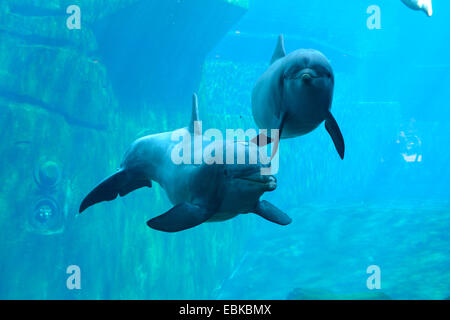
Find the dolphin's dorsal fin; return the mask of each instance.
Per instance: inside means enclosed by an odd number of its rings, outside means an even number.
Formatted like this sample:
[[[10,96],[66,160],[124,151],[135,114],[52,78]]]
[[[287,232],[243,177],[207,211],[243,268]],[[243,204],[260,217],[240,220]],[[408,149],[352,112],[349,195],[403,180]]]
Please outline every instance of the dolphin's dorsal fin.
[[[198,101],[197,95],[194,92],[192,99],[192,112],[191,121],[189,127],[189,131],[192,132],[194,131],[194,122],[199,121]]]
[[[279,59],[285,57],[286,55],[286,53],[284,45],[284,38],[282,34],[280,34],[278,38],[277,46],[276,47],[271,60],[271,64],[272,64]]]

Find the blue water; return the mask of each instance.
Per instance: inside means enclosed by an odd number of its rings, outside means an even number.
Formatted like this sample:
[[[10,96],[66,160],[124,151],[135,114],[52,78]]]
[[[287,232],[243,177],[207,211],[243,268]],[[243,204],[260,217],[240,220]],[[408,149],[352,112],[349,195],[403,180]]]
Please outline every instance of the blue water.
[[[307,0],[193,1],[110,1],[108,5],[85,0],[71,1],[82,9],[82,30],[67,30],[67,1],[4,1],[0,5],[0,126],[2,132],[0,168],[0,299],[285,299],[294,291],[293,298],[354,298],[381,293],[392,299],[444,299],[450,296],[450,170],[448,89],[450,85],[450,2],[433,0],[433,16],[407,8],[400,0],[355,1]],[[180,128],[189,123],[191,93],[198,92],[201,119],[206,127],[222,129],[255,128],[251,110],[251,94],[254,83],[267,67],[279,34],[284,34],[287,53],[300,48],[314,48],[327,55],[333,67],[336,81],[332,110],[346,141],[346,156],[341,161],[323,124],[309,135],[281,141],[278,189],[263,196],[292,217],[293,222],[284,228],[252,215],[243,215],[226,222],[205,224],[176,234],[166,234],[147,228],[145,221],[172,208],[162,188],[143,189],[111,202],[97,205],[81,216],[77,215],[80,201],[101,179],[114,172],[129,144],[140,136]],[[375,3],[380,9],[381,29],[369,29],[367,8]],[[381,288],[370,290],[367,285],[369,265],[379,267]],[[68,288],[68,266],[79,266],[81,288]],[[44,208],[51,211],[49,219],[42,215]]]

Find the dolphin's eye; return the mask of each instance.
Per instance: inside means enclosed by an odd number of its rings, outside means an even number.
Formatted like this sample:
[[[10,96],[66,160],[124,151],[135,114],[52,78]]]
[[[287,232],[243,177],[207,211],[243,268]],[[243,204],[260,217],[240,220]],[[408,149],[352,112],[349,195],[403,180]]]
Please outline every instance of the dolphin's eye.
[[[319,74],[317,75],[329,77],[330,76],[330,72],[325,68],[319,65],[316,65],[311,68],[316,71]]]
[[[333,78],[332,71],[331,73],[328,69],[321,67],[316,69],[317,73],[323,77],[325,77],[329,79]]]

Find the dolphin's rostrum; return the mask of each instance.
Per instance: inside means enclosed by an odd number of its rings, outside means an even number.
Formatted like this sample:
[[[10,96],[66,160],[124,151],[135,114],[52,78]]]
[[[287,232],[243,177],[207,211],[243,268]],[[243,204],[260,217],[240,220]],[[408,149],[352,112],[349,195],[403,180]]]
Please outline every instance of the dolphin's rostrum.
[[[136,140],[129,149],[126,154],[119,170],[114,174],[102,182],[90,192],[82,202],[79,211],[80,213],[95,204],[104,201],[111,201],[119,196],[124,196],[137,189],[152,186],[152,181],[159,183],[166,192],[174,207],[167,212],[148,221],[148,226],[154,229],[169,232],[175,232],[194,227],[205,222],[220,221],[230,219],[242,213],[255,213],[268,220],[281,225],[288,225],[291,221],[290,217],[267,201],[260,201],[260,197],[267,191],[273,191],[276,187],[276,178],[271,175],[261,175],[262,164],[258,163],[254,164],[205,164],[175,164],[171,158],[171,152],[177,143],[171,139],[174,133],[178,136],[191,136],[194,132],[194,122],[198,120],[197,96],[194,93],[191,124],[185,128],[173,131],[147,136]],[[232,143],[235,150],[235,159],[241,153],[248,154],[252,144],[234,141],[230,142],[224,141],[223,146],[227,148],[226,144]],[[206,148],[211,141],[204,140],[202,148]]]

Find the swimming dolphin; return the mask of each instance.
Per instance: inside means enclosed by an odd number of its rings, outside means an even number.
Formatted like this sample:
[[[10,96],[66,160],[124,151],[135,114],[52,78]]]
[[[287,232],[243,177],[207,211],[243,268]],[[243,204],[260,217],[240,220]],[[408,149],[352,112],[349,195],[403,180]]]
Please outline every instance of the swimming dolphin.
[[[199,165],[187,164],[175,164],[171,156],[173,149],[180,143],[171,139],[175,136],[190,140],[196,129],[194,124],[198,119],[197,96],[193,95],[192,120],[188,127],[169,132],[146,136],[135,141],[127,152],[118,172],[114,174],[102,182],[90,192],[82,202],[79,211],[80,213],[94,204],[115,199],[118,195],[122,197],[139,188],[152,186],[152,181],[159,183],[166,192],[174,207],[167,212],[147,222],[148,226],[154,229],[167,232],[176,232],[194,227],[205,222],[221,221],[230,219],[242,213],[254,213],[268,220],[281,225],[287,225],[292,221],[286,214],[267,201],[259,201],[260,197],[267,191],[272,191],[276,189],[276,178],[271,175],[261,175],[262,164],[236,164],[210,164],[204,163]],[[248,155],[253,144],[242,142],[228,142],[224,141],[223,145],[226,150],[226,143],[233,143],[236,150],[235,160],[239,153]],[[208,147],[205,139],[201,151]]]
[[[286,56],[283,35],[279,35],[277,46],[273,55],[270,66],[255,84],[252,95],[252,111],[255,122],[260,129],[265,129],[269,132],[273,129],[279,129],[279,138],[291,138],[306,134],[312,131],[325,121],[325,126],[330,135],[341,158],[344,158],[345,147],[343,138],[338,125],[330,110],[332,102],[334,83],[334,76],[332,68],[326,57],[318,51],[309,49],[297,50]],[[261,135],[252,141],[260,145]],[[278,140],[275,139],[275,153],[278,147]],[[265,136],[262,145],[268,140]]]
[[[431,17],[433,13],[432,6],[432,0],[402,0],[402,2],[410,8],[414,10],[419,10],[423,11],[430,17]]]

